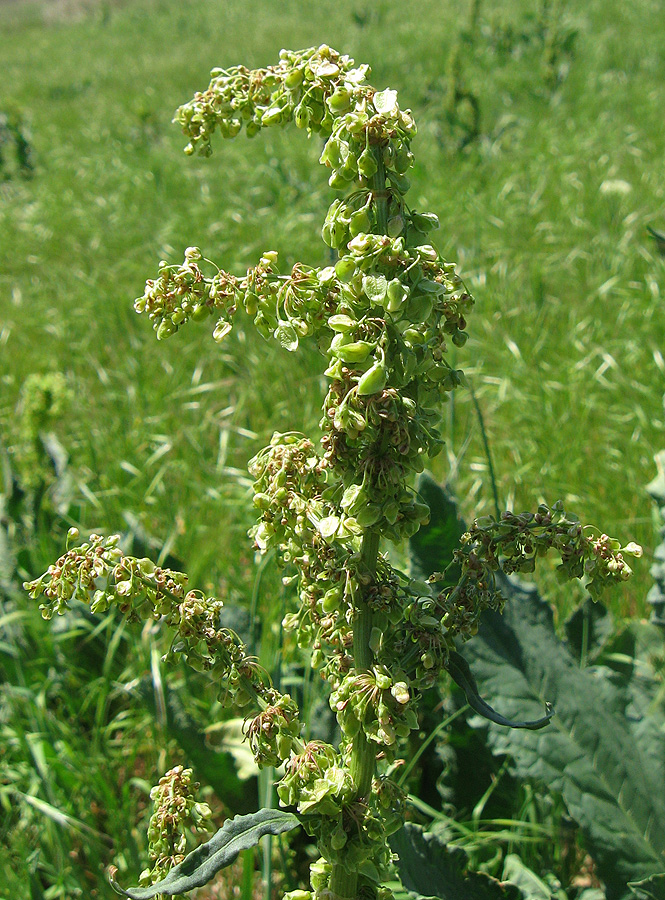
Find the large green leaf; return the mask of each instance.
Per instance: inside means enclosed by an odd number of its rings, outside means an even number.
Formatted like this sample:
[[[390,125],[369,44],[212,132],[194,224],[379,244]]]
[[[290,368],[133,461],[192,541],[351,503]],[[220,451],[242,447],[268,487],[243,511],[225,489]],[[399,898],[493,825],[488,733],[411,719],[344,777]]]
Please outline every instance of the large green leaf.
[[[554,703],[557,714],[548,730],[534,734],[489,727],[488,739],[493,751],[511,756],[518,777],[538,780],[562,794],[572,816],[577,820],[606,887],[608,900],[630,896],[627,884],[665,871],[665,735],[657,718],[646,713],[637,671],[629,678],[603,667],[581,669],[554,633],[552,611],[535,590],[506,579],[501,582],[501,590],[508,598],[503,615],[485,614],[478,636],[462,648],[483,694],[509,715],[519,711],[537,711],[546,698]]]
[[[665,732],[660,715],[655,714],[653,673],[641,665],[628,665],[621,670],[598,667],[583,670],[555,634],[551,610],[534,589],[502,577],[498,585],[508,599],[503,615],[486,612],[479,634],[461,649],[472,670],[479,691],[506,717],[530,715],[536,717],[546,702],[552,702],[557,712],[550,728],[534,733],[489,726],[488,741],[495,752],[511,755],[517,777],[535,779],[562,793],[570,812],[578,822],[606,886],[608,900],[632,896],[627,884],[665,873]],[[426,485],[428,502],[432,510],[432,525],[421,529],[419,542],[411,542],[412,564],[421,578],[444,568],[451,557],[450,539],[460,520],[453,500],[430,479]]]
[[[513,885],[504,884],[482,873],[467,871],[468,857],[461,848],[448,847],[436,834],[424,832],[420,826],[407,822],[404,827],[390,837],[390,848],[398,855],[397,868],[400,879],[405,888],[421,897],[434,898],[438,900],[517,900],[521,895],[519,890]]]
[[[265,834],[277,835],[293,829],[300,823],[294,814],[274,809],[263,809],[256,813],[244,816],[237,816],[227,821],[211,840],[192,851],[183,861],[169,871],[168,875],[161,881],[148,887],[138,887],[125,890],[112,880],[111,884],[119,893],[134,900],[149,900],[159,894],[172,895],[183,893],[209,883],[218,871],[232,863],[241,851],[254,847]]]

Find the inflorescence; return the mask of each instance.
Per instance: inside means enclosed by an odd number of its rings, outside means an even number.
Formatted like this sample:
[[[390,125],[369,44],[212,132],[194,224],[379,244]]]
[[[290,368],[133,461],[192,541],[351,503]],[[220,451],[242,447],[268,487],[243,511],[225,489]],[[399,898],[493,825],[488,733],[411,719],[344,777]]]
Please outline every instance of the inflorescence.
[[[429,509],[413,489],[413,478],[442,447],[440,407],[465,378],[449,359],[450,346],[464,347],[473,300],[451,262],[442,259],[429,237],[439,223],[435,214],[413,210],[406,201],[416,125],[410,111],[400,108],[395,90],[376,91],[367,81],[369,69],[325,46],[300,52],[282,51],[277,67],[214,69],[209,87],[177,111],[176,118],[190,141],[185,152],[209,155],[214,131],[226,138],[291,123],[326,140],[320,161],[330,171],[329,184],[338,194],[326,214],[321,236],[337,256],[336,264],[317,269],[299,263],[283,274],[274,251],[267,251],[243,277],[227,273],[190,246],[180,266],[163,262],[134,307],[150,317],[159,339],[170,337],[190,321],[213,322],[213,339],[223,341],[240,309],[252,318],[259,333],[291,351],[311,337],[324,354],[328,390],[323,406],[320,445],[297,433],[278,434],[250,463],[258,521],[250,535],[258,552],[274,551],[293,590],[293,605],[283,623],[330,685],[330,703],[343,733],[340,746],[302,741],[298,704],[277,691],[238,638],[220,624],[221,602],[188,588],[186,576],[122,554],[116,539],[96,537],[67,551],[47,573],[26,586],[47,617],[65,611],[72,600],[81,600],[100,612],[115,604],[132,618],[157,617],[175,630],[172,651],[215,678],[221,698],[251,709],[244,731],[259,766],[286,766],[277,788],[281,804],[295,808],[322,855],[311,871],[312,890],[291,893],[291,900],[355,897],[388,900],[391,893],[381,886],[392,861],[386,838],[403,823],[404,794],[376,759],[394,760],[400,741],[418,726],[417,700],[448,668],[456,641],[474,635],[483,609],[502,607],[496,573],[531,572],[538,557],[555,550],[564,577],[586,578],[592,595],[631,574],[623,556],[641,552],[583,527],[559,506],[474,522],[452,560],[460,575],[456,584],[436,590],[443,573],[421,584],[393,568],[379,548],[380,541],[409,539],[429,517]]]

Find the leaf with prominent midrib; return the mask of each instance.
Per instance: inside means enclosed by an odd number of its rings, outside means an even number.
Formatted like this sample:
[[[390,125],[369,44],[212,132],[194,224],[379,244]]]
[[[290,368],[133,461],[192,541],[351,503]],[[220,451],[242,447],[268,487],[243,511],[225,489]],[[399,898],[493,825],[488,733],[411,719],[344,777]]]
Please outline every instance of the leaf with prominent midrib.
[[[234,862],[240,852],[255,846],[263,836],[268,834],[277,835],[293,829],[300,823],[294,814],[274,809],[263,809],[258,812],[247,816],[237,816],[227,822],[211,839],[188,854],[183,861],[171,869],[163,880],[148,887],[138,887],[125,890],[112,880],[111,884],[116,891],[134,900],[149,900],[159,894],[173,895],[186,892],[209,883],[218,871]]]
[[[537,780],[562,794],[571,815],[577,820],[610,900],[633,897],[627,883],[643,881],[632,889],[644,900],[665,900],[664,879],[658,877],[665,869],[665,731],[661,718],[651,711],[653,694],[652,677],[638,666],[628,666],[625,674],[602,667],[582,669],[555,634],[551,610],[534,589],[500,576],[497,585],[507,599],[504,614],[485,612],[478,635],[461,647],[482,695],[505,716],[538,716],[546,700],[553,702],[557,713],[549,728],[534,733],[489,726],[488,741],[494,752],[511,755],[517,777]],[[420,578],[444,569],[452,557],[454,536],[460,525],[454,501],[429,476],[418,488],[432,509],[431,526],[425,526],[411,542],[412,565]]]
[[[508,712],[537,710],[547,696],[558,711],[549,728],[534,734],[489,727],[488,740],[494,752],[511,755],[516,776],[537,780],[561,792],[571,815],[578,822],[605,886],[608,900],[630,896],[627,883],[665,872],[665,736],[656,717],[643,714],[632,701],[632,684],[623,684],[616,673],[603,668],[581,669],[554,632],[552,611],[535,589],[502,579],[500,588],[507,600],[503,615],[485,613],[478,635],[464,646],[462,650],[484,695]]]

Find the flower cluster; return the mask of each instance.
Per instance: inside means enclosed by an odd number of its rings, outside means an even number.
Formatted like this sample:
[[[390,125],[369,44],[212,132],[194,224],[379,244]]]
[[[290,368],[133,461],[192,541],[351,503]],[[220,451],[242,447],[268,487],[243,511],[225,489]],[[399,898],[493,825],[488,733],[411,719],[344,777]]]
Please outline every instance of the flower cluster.
[[[317,845],[327,864],[339,865],[346,871],[360,870],[369,863],[380,877],[386,877],[391,858],[386,839],[391,830],[386,831],[386,820],[394,829],[403,807],[403,796],[384,788],[379,806],[391,811],[387,817],[377,813],[375,805],[357,797],[357,790],[349,771],[348,761],[329,745],[315,741],[306,744],[301,753],[292,757],[287,764],[286,773],[276,789],[283,805],[294,805],[301,815],[305,830],[317,839]],[[316,876],[311,883],[316,888]]]
[[[187,833],[192,831],[204,832],[212,829],[212,812],[207,804],[196,800],[196,793],[200,785],[192,780],[192,769],[186,769],[179,765],[167,772],[151,790],[150,796],[154,803],[154,809],[148,828],[149,853],[151,862],[151,868],[146,868],[140,875],[140,884],[147,886],[158,882],[176,865],[184,859],[187,843]]]
[[[246,719],[242,729],[258,764],[262,766],[278,766],[302,745],[299,739],[301,725],[298,706],[289,695],[276,695],[276,700],[252,719]]]
[[[134,301],[136,312],[148,314],[159,339],[164,339],[176,333],[180,327],[190,321],[206,321],[212,316],[219,316],[212,332],[215,341],[221,342],[232,329],[232,318],[241,304],[252,318],[259,333],[266,338],[273,336],[288,350],[295,351],[301,338],[320,331],[336,308],[336,298],[340,285],[333,269],[329,267],[320,271],[297,263],[289,275],[280,274],[277,265],[277,252],[265,251],[256,266],[251,267],[243,278],[236,277],[203,258],[200,248],[190,247],[185,252],[185,260],[181,266],[170,266],[164,261],[160,262],[158,278],[147,280],[143,295]],[[203,264],[215,267],[215,275],[205,275]]]
[[[281,563],[295,569],[299,603],[296,611],[287,615],[284,624],[287,630],[296,632],[298,645],[312,649],[312,663],[316,668],[331,665],[338,672],[348,670],[351,663],[350,650],[352,642],[351,617],[351,586],[353,582],[352,568],[361,528],[357,522],[337,507],[333,499],[341,490],[327,487],[327,468],[310,440],[296,433],[274,434],[270,445],[250,461],[249,468],[254,478],[254,504],[261,512],[261,519],[250,533],[261,553],[274,547]]]
[[[240,66],[224,69],[212,69],[210,85],[205,92],[197,92],[193,100],[177,109],[174,121],[179,123],[190,140],[185,153],[198,152],[208,157],[212,151],[210,138],[217,127],[226,138],[236,137],[244,124],[248,136],[253,136],[265,127],[287,125],[291,120],[298,127],[327,137],[332,131],[335,119],[351,110],[358,96],[374,92],[366,83],[369,66],[355,66],[353,59],[323,45],[301,51],[281,51],[279,65],[253,70]]]
[[[184,262],[180,266],[169,265],[165,260],[159,263],[158,278],[147,280],[143,297],[135,299],[134,308],[138,313],[147,312],[159,339],[164,339],[177,332],[178,328],[190,320],[204,321],[214,314],[221,316],[213,333],[216,340],[221,340],[231,329],[230,318],[236,310],[238,298],[240,294],[239,279],[219,269],[213,277],[206,277],[201,267],[201,263],[215,264],[203,259],[200,248],[190,247],[185,250]]]
[[[368,738],[378,744],[392,746],[398,737],[407,737],[412,729],[418,728],[418,721],[412,703],[412,697],[406,680],[395,680],[395,675],[390,673],[386,666],[374,666],[371,672],[365,672],[349,675],[330,696],[330,707],[336,712],[341,729],[348,739],[353,739],[362,728]]]
[[[242,707],[252,702],[260,708],[281,706],[287,713],[292,734],[296,735],[301,728],[294,703],[288,695],[280,695],[271,685],[269,676],[248,653],[245,646],[235,633],[220,624],[221,601],[188,588],[186,574],[156,566],[151,560],[128,556],[120,550],[118,534],[108,537],[92,534],[87,542],[70,548],[43,575],[23,585],[33,598],[42,598],[40,609],[44,618],[65,614],[74,600],[90,606],[91,612],[103,612],[115,605],[131,620],[161,619],[176,632],[168,656],[180,655],[195,670],[208,672],[218,685],[220,699]],[[80,537],[76,528],[69,531],[70,543]],[[260,751],[258,762],[263,763],[262,754],[266,752],[258,743]]]
[[[561,560],[558,571],[563,580],[586,577],[585,587],[595,599],[609,586],[625,581],[633,573],[623,555],[639,558],[642,554],[642,547],[632,542],[622,548],[621,542],[597,531],[593,526],[582,526],[576,517],[566,513],[560,500],[550,508],[542,503],[535,514],[528,512],[520,514],[505,511],[498,520],[490,516],[477,520],[462,538],[460,549],[455,553],[455,562],[461,566],[462,574],[458,585],[445,593],[451,606],[449,615],[451,626],[461,631],[456,619],[459,614],[464,619],[462,596],[477,592],[481,598],[490,598],[495,592],[493,573],[499,570],[506,574],[535,571],[536,559],[546,555],[551,548],[558,553]],[[488,601],[481,599],[479,605],[484,606]]]

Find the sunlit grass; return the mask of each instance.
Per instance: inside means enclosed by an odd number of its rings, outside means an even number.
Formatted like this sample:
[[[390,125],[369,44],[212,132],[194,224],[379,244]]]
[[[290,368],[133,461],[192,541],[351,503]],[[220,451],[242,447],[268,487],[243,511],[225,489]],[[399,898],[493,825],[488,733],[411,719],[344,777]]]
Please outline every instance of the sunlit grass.
[[[0,101],[20,108],[31,126],[37,167],[33,180],[6,184],[0,204],[2,373],[7,415],[25,374],[53,367],[66,371],[80,399],[64,427],[91,497],[87,524],[121,528],[126,508],[137,514],[202,576],[247,578],[236,549],[249,522],[243,503],[246,459],[277,429],[314,427],[322,391],[313,357],[296,361],[263,342],[245,325],[220,349],[211,343],[204,328],[157,346],[146,323],[134,317],[130,303],[161,257],[176,258],[192,242],[230,268],[242,272],[266,246],[317,264],[326,258],[317,233],[329,196],[314,144],[299,134],[217,144],[212,161],[182,157],[182,138],[169,120],[175,107],[206,82],[210,66],[227,62],[269,63],[282,46],[329,42],[373,62],[376,83],[397,86],[421,125],[411,203],[441,215],[439,244],[460,266],[479,303],[470,325],[471,340],[457,359],[471,374],[484,411],[503,503],[521,508],[562,496],[579,515],[614,533],[652,544],[651,511],[642,487],[652,474],[652,454],[662,446],[663,318],[659,313],[663,265],[645,229],[662,217],[662,34],[647,28],[649,1],[619,13],[626,23],[619,54],[607,7],[594,3],[568,17],[579,32],[567,79],[552,93],[539,76],[537,48],[528,46],[511,56],[493,50],[489,11],[465,63],[465,81],[480,94],[483,137],[460,155],[446,145],[440,102],[445,58],[456,28],[452,7],[421,3],[417,19],[432,16],[425,34],[404,5],[378,4],[371,14],[355,5],[321,6],[304,22],[295,3],[265,5],[251,33],[236,5],[147,3],[63,4],[45,20],[36,4],[4,8],[0,21],[16,35],[2,50],[5,78]],[[469,398],[459,392],[449,444],[454,457],[472,436],[458,471],[457,487],[468,515],[487,511],[491,501],[486,464]],[[643,610],[648,577],[643,563],[630,590],[610,602],[624,612]],[[528,21],[517,3],[505,20]],[[445,478],[446,464],[435,462],[436,473]]]

